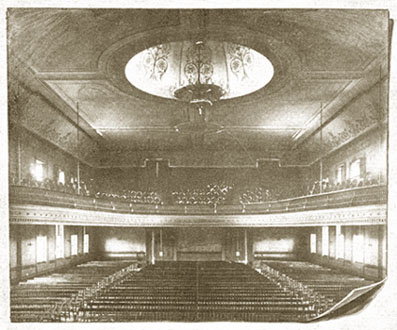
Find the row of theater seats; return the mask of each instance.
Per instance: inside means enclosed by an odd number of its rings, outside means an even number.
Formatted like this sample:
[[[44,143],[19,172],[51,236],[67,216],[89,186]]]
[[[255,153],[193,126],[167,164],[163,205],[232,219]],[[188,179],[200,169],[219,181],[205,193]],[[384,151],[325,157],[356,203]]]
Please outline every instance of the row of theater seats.
[[[262,203],[268,201],[275,200],[275,196],[274,195],[269,189],[265,189],[262,187],[257,187],[253,189],[248,189],[241,193],[239,197],[239,200],[240,204]]]
[[[39,276],[23,282],[11,287],[10,299],[11,305],[11,320],[14,322],[25,322],[52,321],[51,316],[51,312],[56,306],[60,306],[69,300],[79,292],[94,285],[109,276],[131,264],[131,261],[123,260],[118,261],[93,261],[72,267],[62,272],[58,272],[45,276]]]
[[[14,186],[20,186],[43,189],[46,190],[84,196],[88,196],[113,200],[118,200],[128,202],[135,204],[151,204],[158,205],[162,204],[161,196],[157,192],[151,191],[143,191],[127,189],[109,189],[109,191],[102,191],[94,186],[93,184],[87,184],[84,182],[80,182],[80,191],[78,188],[76,182],[63,184],[47,178],[42,181],[38,181],[30,176],[19,181],[14,177],[10,177],[10,184]]]
[[[335,270],[306,262],[300,261],[264,261],[265,264],[278,271],[303,284],[305,287],[310,289],[324,297],[332,306],[345,297],[351,291],[356,288],[371,284],[373,282],[357,276],[342,273]]]
[[[13,322],[52,321],[107,322],[156,321],[236,321],[271,322],[306,321],[320,315],[319,305],[310,296],[302,295],[293,288],[285,284],[285,276],[293,279],[326,301],[328,307],[336,303],[349,293],[352,289],[372,283],[356,276],[343,274],[339,272],[306,262],[305,261],[261,261],[261,265],[268,269],[277,270],[272,277],[266,276],[243,264],[219,261],[197,262],[159,262],[139,270],[131,268],[131,261],[96,261],[76,266],[65,272],[34,278],[11,288],[11,318]],[[123,271],[123,275],[102,288],[94,295],[82,296],[82,302],[77,308],[69,307],[69,312],[57,319],[51,318],[50,308],[71,297],[81,290]]]
[[[205,188],[199,189],[181,189],[178,191],[173,191],[172,194],[174,204],[183,205],[217,205],[226,203],[227,199],[233,190],[233,186],[223,183],[218,184],[208,184]]]
[[[350,189],[360,187],[364,187],[376,185],[380,184],[379,178],[373,178],[369,177],[359,179],[345,180],[341,182],[336,182],[334,183],[328,180],[323,180],[322,182],[318,181],[314,181],[308,188],[307,195],[319,194],[321,192],[325,193],[329,192],[338,191],[346,189]]]
[[[315,312],[311,303],[306,301],[262,276],[250,267],[240,264],[224,262],[160,262],[155,265],[148,266],[138,273],[127,276],[119,283],[107,289],[102,296],[87,303],[83,311],[85,321],[97,322],[102,321],[126,322],[131,321],[268,321],[296,321],[305,320],[313,316]]]
[[[118,193],[110,192],[102,192],[98,191],[94,194],[96,198],[104,198],[118,200],[128,202],[135,204],[150,204],[159,205],[163,203],[160,196],[157,192],[151,191],[141,191],[129,190],[125,189],[117,192]]]
[[[247,189],[239,195],[239,203],[244,205],[264,203],[271,201],[281,200],[286,199],[304,196],[316,195],[321,193],[327,193],[362,187],[368,187],[378,185],[380,184],[378,179],[374,178],[366,178],[368,179],[356,180],[346,180],[340,183],[334,183],[327,181],[320,182],[316,181],[309,185],[307,191],[301,187],[292,185],[288,187],[281,187],[269,189],[258,187]]]
[[[349,189],[364,187],[370,187],[379,185],[379,180],[373,178],[359,181],[355,180],[335,184],[325,181],[321,184],[323,189],[320,189],[320,183],[316,181],[309,187],[307,192],[305,193],[303,188],[296,185],[267,189],[260,187],[255,187],[248,189],[239,194],[231,185],[223,184],[213,184],[209,185],[204,189],[198,189],[174,191],[171,194],[173,204],[188,206],[197,205],[213,207],[220,205],[226,205],[239,204],[243,206],[265,204],[274,201],[281,201],[287,199],[320,194],[320,192],[327,193]],[[110,188],[108,191],[99,191],[92,186],[89,187],[83,182],[80,186],[80,196],[88,196],[96,198],[98,200],[110,201],[110,203],[122,202],[126,202],[131,205],[142,204],[154,205],[157,208],[165,203],[159,193],[154,191],[138,191],[127,189],[114,190]],[[42,182],[29,178],[19,182],[14,178],[10,178],[10,184],[14,186],[20,186],[43,189],[45,191],[56,191],[76,195],[78,191],[76,183],[63,185],[52,180],[46,179]]]
[[[77,182],[70,183],[68,182],[63,183],[47,178],[41,181],[34,179],[30,174],[28,176],[19,181],[16,177],[10,177],[9,181],[11,185],[18,185],[27,187],[38,188],[52,191],[68,193],[73,194],[78,194]],[[82,181],[80,183],[80,195],[87,196],[91,196],[93,189],[89,185]]]

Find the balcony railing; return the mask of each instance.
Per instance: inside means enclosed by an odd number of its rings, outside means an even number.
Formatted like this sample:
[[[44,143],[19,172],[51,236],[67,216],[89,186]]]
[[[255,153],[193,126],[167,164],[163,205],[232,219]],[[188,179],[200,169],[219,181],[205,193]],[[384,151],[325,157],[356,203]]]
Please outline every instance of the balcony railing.
[[[135,204],[125,201],[84,196],[61,192],[57,192],[43,189],[23,186],[10,186],[9,195],[10,204],[16,204],[43,205],[47,206],[111,212],[135,214],[165,214],[172,215],[189,214],[194,215],[217,214],[264,214],[302,211],[367,205],[380,204],[385,204],[386,200],[387,190],[385,185],[374,185],[372,186],[360,187],[313,195],[299,197],[282,200],[243,205],[219,205],[215,206],[197,205],[169,205]]]

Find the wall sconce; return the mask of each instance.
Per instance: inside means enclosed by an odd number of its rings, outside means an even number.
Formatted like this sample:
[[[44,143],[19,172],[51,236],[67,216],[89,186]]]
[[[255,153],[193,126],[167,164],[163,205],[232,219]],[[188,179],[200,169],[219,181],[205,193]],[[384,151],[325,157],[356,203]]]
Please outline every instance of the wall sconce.
[[[162,257],[163,257],[163,251],[159,251],[159,256]]]
[[[238,251],[236,251],[236,256],[239,257],[240,256],[240,252]]]

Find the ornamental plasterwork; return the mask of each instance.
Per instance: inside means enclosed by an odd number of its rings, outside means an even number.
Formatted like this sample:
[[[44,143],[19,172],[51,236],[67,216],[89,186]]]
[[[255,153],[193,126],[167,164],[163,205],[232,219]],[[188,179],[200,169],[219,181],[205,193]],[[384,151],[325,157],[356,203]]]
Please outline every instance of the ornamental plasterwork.
[[[231,227],[252,226],[256,227],[269,226],[309,226],[342,224],[343,225],[366,225],[385,224],[386,220],[386,205],[375,205],[334,209],[272,214],[218,215],[181,215],[141,214],[120,214],[116,213],[59,208],[39,206],[17,205],[10,205],[10,224],[55,224],[60,223],[74,225],[119,226],[164,226],[179,227],[192,226]]]

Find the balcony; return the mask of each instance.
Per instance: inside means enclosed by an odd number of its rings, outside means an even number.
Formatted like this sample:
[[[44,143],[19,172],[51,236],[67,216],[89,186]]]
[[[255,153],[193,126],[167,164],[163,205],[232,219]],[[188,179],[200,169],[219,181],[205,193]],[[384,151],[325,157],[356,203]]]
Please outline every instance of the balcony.
[[[171,215],[213,215],[272,214],[292,212],[353,207],[368,205],[377,205],[386,203],[387,190],[385,185],[372,185],[374,186],[360,187],[313,195],[299,197],[276,201],[243,205],[220,205],[216,206],[198,205],[173,205],[135,204],[125,201],[114,199],[97,198],[61,192],[57,192],[44,189],[21,186],[10,186],[9,193],[9,197],[10,205],[34,205],[85,210],[109,212],[125,214],[148,214]]]

